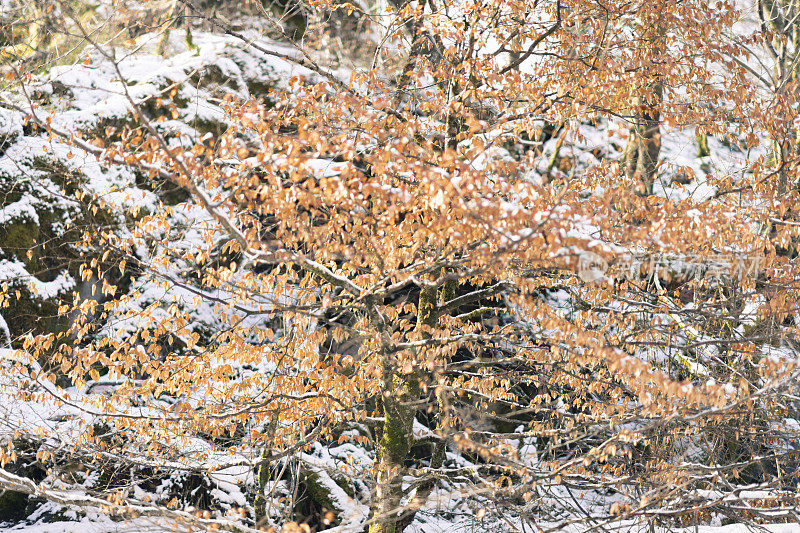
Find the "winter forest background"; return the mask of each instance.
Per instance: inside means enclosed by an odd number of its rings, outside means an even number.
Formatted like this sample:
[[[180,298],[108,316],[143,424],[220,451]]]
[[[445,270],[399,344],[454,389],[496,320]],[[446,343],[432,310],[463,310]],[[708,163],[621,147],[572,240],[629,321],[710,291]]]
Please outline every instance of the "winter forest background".
[[[800,474],[800,5],[798,0],[267,0],[0,0],[0,529],[20,532],[189,531],[357,532],[800,531]]]

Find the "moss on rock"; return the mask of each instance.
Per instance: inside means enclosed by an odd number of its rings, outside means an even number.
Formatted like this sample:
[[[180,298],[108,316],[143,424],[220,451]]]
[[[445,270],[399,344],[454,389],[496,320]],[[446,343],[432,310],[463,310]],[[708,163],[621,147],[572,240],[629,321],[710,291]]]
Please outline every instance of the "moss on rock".
[[[30,272],[36,271],[38,262],[35,254],[28,252],[33,252],[39,235],[39,226],[33,222],[27,221],[14,221],[3,226],[0,232],[0,248],[8,253],[14,254],[16,258],[25,263],[26,268]]]
[[[13,522],[25,519],[28,501],[28,495],[21,492],[9,490],[0,491],[0,523],[5,522]]]

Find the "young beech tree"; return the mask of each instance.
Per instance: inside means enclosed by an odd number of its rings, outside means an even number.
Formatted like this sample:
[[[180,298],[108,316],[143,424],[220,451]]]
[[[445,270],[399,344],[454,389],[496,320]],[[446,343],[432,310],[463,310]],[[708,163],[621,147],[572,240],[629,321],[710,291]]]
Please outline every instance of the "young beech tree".
[[[77,504],[116,505],[115,512],[166,517],[232,528],[273,527],[298,516],[294,497],[274,498],[282,470],[297,468],[316,501],[331,513],[317,523],[384,533],[403,531],[435,495],[472,502],[479,520],[490,510],[502,527],[516,529],[546,519],[556,531],[574,523],[599,526],[622,517],[682,524],[711,508],[735,518],[757,519],[760,511],[743,499],[741,481],[786,491],[792,451],[768,453],[770,416],[783,420],[792,410],[783,394],[792,388],[799,369],[777,356],[767,358],[761,348],[795,333],[783,321],[794,298],[786,285],[796,278],[795,266],[777,257],[764,224],[757,198],[653,198],[659,128],[703,123],[706,130],[756,140],[747,116],[750,95],[734,47],[721,37],[737,16],[730,3],[684,0],[514,2],[473,0],[430,2],[392,2],[388,12],[362,12],[380,35],[370,64],[343,76],[320,62],[313,48],[286,52],[247,41],[266,58],[278,57],[308,69],[308,79],[292,78],[262,101],[226,98],[230,127],[222,134],[183,142],[159,129],[158,111],[136,99],[135,85],[122,87],[132,114],[124,128],[84,140],[60,128],[47,131],[110,165],[130,168],[155,188],[167,183],[181,187],[182,201],[131,207],[121,224],[84,235],[85,250],[106,250],[102,261],[86,263],[81,276],[95,282],[95,295],[65,303],[62,311],[76,317],[69,332],[26,338],[13,371],[30,375],[34,360],[48,362],[33,374],[27,399],[58,400],[97,418],[70,439],[81,459],[149,469],[214,469],[240,462],[253,469],[256,483],[253,514],[243,519],[190,515],[166,501],[142,502],[120,491],[109,473],[106,494],[89,495]],[[584,123],[628,118],[633,122],[626,174],[609,161],[586,171],[542,177],[548,156],[535,148],[557,125],[578,139]],[[348,439],[370,451],[369,512],[331,497],[341,473],[325,471],[307,451]],[[552,511],[547,501],[571,509],[571,490],[588,494],[617,490],[616,503],[588,516]],[[64,495],[2,470],[0,486],[63,501]],[[116,56],[63,8],[68,23],[124,78]],[[758,327],[744,328],[742,307],[759,302]],[[211,463],[217,449],[251,460]],[[352,4],[318,3],[317,10],[360,10]],[[43,111],[30,108],[29,122],[49,128]],[[681,454],[691,446],[711,450],[704,460]],[[790,510],[789,500],[776,499],[768,512]],[[736,437],[723,441],[731,418],[737,419]],[[179,0],[196,17],[206,17],[190,0]],[[238,37],[221,19],[205,22]],[[206,327],[198,327],[197,309],[207,309]],[[510,152],[520,138],[534,149]]]

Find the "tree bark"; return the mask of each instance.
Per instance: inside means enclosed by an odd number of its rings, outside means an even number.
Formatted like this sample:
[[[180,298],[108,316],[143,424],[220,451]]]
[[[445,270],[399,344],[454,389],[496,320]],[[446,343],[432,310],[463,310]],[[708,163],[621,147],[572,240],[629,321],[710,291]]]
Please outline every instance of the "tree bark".
[[[403,496],[402,483],[405,460],[410,450],[415,409],[410,404],[419,397],[420,391],[419,376],[415,373],[404,376],[400,376],[394,363],[387,354],[384,361],[384,371],[383,399],[384,423],[377,453],[378,469],[373,510],[375,522],[370,525],[369,533],[398,533],[402,529],[399,525],[400,504]],[[435,325],[437,319],[436,308],[436,289],[422,287],[419,295],[416,329],[420,332]]]
[[[708,135],[705,133],[696,132],[696,139],[698,146],[698,157],[702,158],[710,156],[710,151],[708,143]]]
[[[632,184],[634,192],[640,196],[650,196],[653,192],[653,186],[661,147],[660,114],[656,106],[641,105],[638,98],[634,103],[634,107],[638,109],[629,130],[629,137],[624,156],[624,165],[625,175]],[[659,102],[662,96],[662,88],[660,84],[654,89]]]
[[[657,72],[647,80],[643,93],[635,94],[631,101],[632,121],[629,131],[629,137],[623,159],[623,167],[625,174],[635,193],[640,196],[647,196],[653,194],[653,187],[661,146],[660,117],[660,107],[663,100],[663,84]],[[644,39],[651,41],[651,52],[653,57],[657,59],[663,54],[666,48],[666,32],[664,27],[656,25],[645,29]]]
[[[263,525],[266,520],[266,497],[265,492],[269,477],[270,459],[273,453],[274,444],[274,440],[279,418],[278,412],[276,410],[266,430],[266,441],[262,450],[259,464],[257,470],[257,480],[256,495],[254,503],[254,510],[256,525],[257,527]]]

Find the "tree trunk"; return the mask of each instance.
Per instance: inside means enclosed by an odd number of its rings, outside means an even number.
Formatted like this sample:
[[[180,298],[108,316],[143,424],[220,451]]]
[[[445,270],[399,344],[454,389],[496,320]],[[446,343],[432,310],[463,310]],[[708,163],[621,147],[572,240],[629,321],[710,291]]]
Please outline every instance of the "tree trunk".
[[[254,503],[254,510],[256,525],[258,527],[264,525],[266,518],[266,499],[265,490],[270,477],[269,474],[270,460],[273,453],[274,440],[279,418],[278,412],[276,410],[266,430],[266,441],[263,447],[257,471],[256,495]]]
[[[661,147],[660,116],[660,109],[663,98],[663,85],[659,75],[656,71],[646,83],[644,91],[634,95],[631,102],[632,115],[632,123],[629,130],[628,144],[625,150],[623,162],[624,172],[635,193],[640,196],[647,196],[653,194],[653,186]],[[650,41],[651,51],[655,66],[666,50],[666,32],[663,26],[644,21],[643,24],[653,24],[645,29],[643,38]],[[662,3],[661,10],[666,9]]]
[[[405,469],[404,462],[409,453],[412,440],[412,428],[416,410],[413,404],[420,396],[419,374],[414,373],[403,376],[399,375],[395,364],[389,355],[385,355],[383,365],[384,380],[383,389],[383,399],[384,423],[377,453],[378,468],[373,506],[374,523],[370,525],[369,533],[399,533],[405,524],[400,523],[401,513],[400,505],[403,496],[402,481]],[[435,289],[423,287],[420,292],[418,304],[416,329],[426,337],[425,329],[434,327],[438,318],[436,301],[437,297]]]
[[[708,141],[708,135],[705,133],[696,132],[696,139],[698,146],[698,158],[702,158],[710,156],[710,151]]]
[[[641,105],[638,98],[633,104],[637,111],[629,130],[629,137],[624,156],[624,171],[636,194],[640,196],[647,196],[653,194],[653,186],[661,147],[660,114],[656,106]],[[654,91],[660,102],[662,95],[662,85],[657,85]]]
[[[397,520],[402,496],[402,482],[405,460],[410,448],[414,411],[407,404],[415,395],[415,379],[409,379],[407,383],[399,386],[399,391],[387,390],[382,401],[385,419],[377,453],[378,469],[373,507],[375,523],[370,525],[369,533],[395,533],[399,531]],[[397,385],[399,380],[394,378],[390,384]]]

